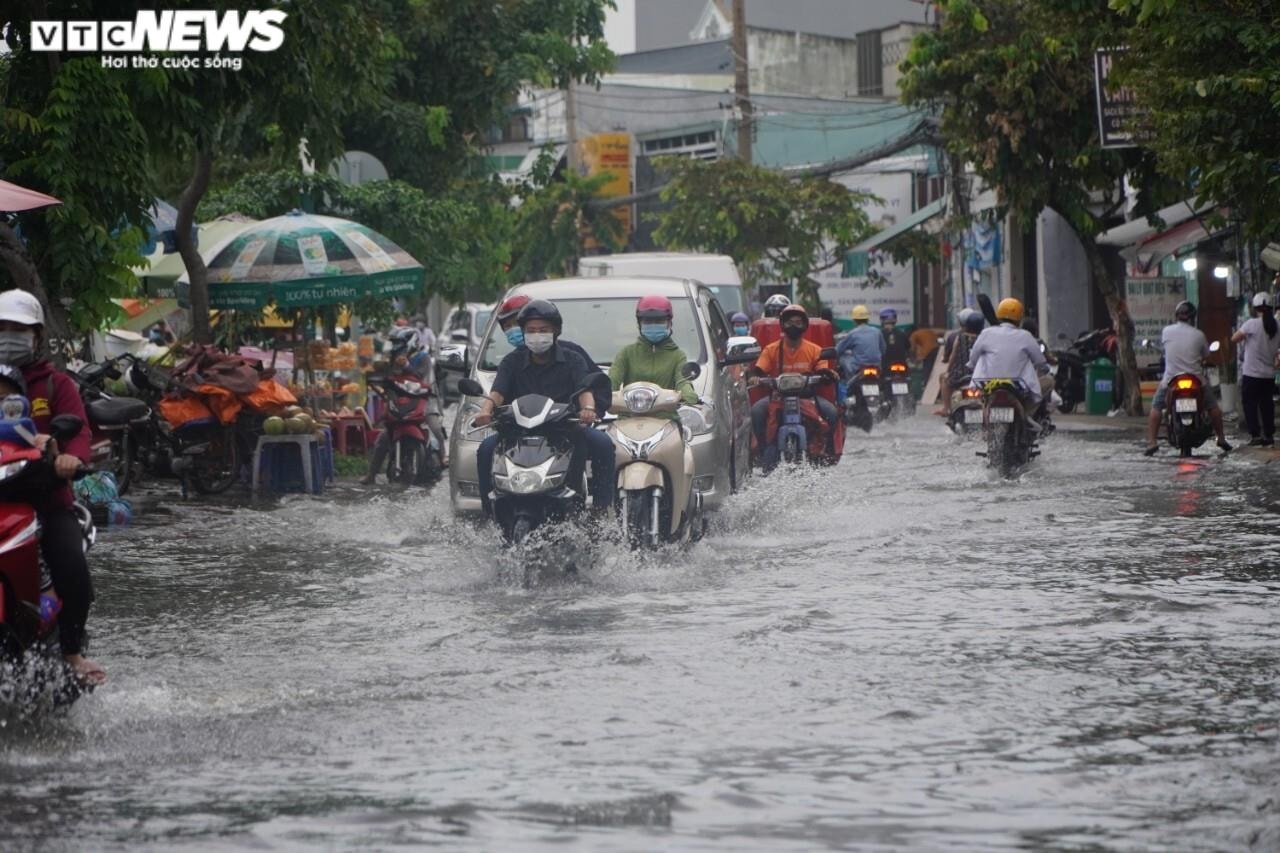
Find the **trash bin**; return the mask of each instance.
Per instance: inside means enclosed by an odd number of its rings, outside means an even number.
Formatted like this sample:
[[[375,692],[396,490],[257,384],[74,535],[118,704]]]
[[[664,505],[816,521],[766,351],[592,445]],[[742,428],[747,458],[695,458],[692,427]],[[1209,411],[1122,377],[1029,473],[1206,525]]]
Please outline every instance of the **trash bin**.
[[[1115,378],[1115,365],[1109,359],[1099,358],[1085,365],[1086,379],[1085,399],[1087,415],[1106,415],[1112,407]]]

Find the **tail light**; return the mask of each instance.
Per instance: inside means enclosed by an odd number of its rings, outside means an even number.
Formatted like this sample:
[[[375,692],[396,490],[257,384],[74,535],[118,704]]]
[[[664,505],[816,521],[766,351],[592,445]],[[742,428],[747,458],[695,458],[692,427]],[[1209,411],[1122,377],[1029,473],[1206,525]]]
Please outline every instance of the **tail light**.
[[[863,377],[873,378],[879,376],[879,369],[872,367],[867,367],[863,369],[862,374]]]
[[[899,363],[895,363],[890,365],[890,371],[893,373],[906,373],[908,369],[907,365]]]
[[[1187,377],[1176,380],[1175,387],[1179,390],[1194,390],[1198,384],[1195,378]]]
[[[962,396],[967,399],[979,399],[982,395],[980,390],[976,388],[965,388],[962,392]]]

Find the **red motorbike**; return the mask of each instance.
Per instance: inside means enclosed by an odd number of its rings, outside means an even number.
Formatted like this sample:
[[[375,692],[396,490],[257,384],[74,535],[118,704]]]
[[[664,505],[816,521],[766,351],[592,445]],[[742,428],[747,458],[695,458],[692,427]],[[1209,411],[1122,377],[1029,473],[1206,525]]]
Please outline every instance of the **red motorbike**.
[[[69,414],[54,418],[51,431],[54,439],[43,452],[34,446],[35,427],[29,416],[29,404],[25,398],[12,396],[0,401],[0,518],[0,665],[0,698],[9,699],[19,698],[19,689],[27,696],[50,695],[55,705],[66,704],[77,698],[84,689],[71,675],[59,652],[57,638],[57,617],[62,607],[40,553],[41,530],[32,499],[60,486],[53,469],[56,441],[72,439],[81,430],[82,420]],[[88,509],[76,503],[86,550],[94,543],[95,531]]]
[[[386,404],[386,409],[381,421],[390,443],[386,473],[389,482],[399,482],[408,485],[428,485],[436,480],[443,471],[443,449],[426,424],[434,391],[415,375],[399,375],[385,378],[371,378],[368,383],[378,389]]]

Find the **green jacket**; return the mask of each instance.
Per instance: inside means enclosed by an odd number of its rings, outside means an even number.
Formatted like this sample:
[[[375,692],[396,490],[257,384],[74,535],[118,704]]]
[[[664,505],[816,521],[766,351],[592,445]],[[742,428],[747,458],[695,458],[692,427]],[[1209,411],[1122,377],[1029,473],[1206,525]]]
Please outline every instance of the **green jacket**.
[[[620,390],[624,385],[636,382],[651,382],[663,388],[678,391],[686,404],[695,405],[699,402],[691,381],[681,375],[681,369],[689,360],[674,340],[669,337],[662,342],[655,345],[643,338],[619,351],[608,370],[613,389]]]

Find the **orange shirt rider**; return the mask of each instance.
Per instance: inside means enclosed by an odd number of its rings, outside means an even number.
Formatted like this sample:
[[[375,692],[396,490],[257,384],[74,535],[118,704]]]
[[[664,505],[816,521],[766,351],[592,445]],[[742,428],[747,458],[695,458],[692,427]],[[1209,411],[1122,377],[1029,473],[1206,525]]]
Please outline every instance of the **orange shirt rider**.
[[[824,370],[835,370],[832,361],[821,358],[822,347],[811,341],[802,338],[793,345],[784,337],[770,344],[763,349],[755,365],[755,370],[758,374],[775,377],[785,373],[814,374]]]

